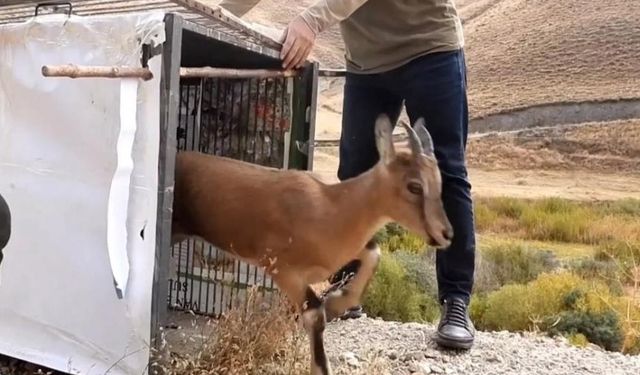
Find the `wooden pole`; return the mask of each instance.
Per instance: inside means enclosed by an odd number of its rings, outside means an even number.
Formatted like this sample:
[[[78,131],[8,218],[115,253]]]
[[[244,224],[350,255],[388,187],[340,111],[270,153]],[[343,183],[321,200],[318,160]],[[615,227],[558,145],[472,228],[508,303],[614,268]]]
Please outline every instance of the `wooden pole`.
[[[234,79],[257,78],[265,78],[294,77],[298,75],[298,71],[292,70],[277,70],[255,69],[233,69],[225,68],[203,67],[197,68],[180,68],[180,74],[181,78],[227,78]]]
[[[323,70],[319,70],[319,74],[317,74],[321,77],[344,77],[346,76],[346,72],[345,70],[333,69],[321,69]]]
[[[79,66],[71,64],[54,66],[52,65],[46,65],[42,67],[42,74],[46,77],[58,77],[81,78],[97,77],[100,78],[140,78],[146,81],[153,78],[152,72],[146,68],[120,67],[94,66]]]

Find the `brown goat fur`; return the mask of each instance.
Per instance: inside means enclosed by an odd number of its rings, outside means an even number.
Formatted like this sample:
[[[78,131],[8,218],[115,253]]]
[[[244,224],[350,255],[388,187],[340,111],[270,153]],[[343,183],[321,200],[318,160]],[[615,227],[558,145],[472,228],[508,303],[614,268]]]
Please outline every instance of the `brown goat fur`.
[[[405,126],[409,136],[409,150],[395,150],[391,135],[392,126],[387,116],[381,115],[374,126],[380,160],[373,168],[354,178],[335,184],[326,184],[309,172],[268,168],[236,160],[193,152],[179,152],[176,161],[172,243],[177,242],[191,236],[199,237],[230,254],[249,263],[263,267],[279,287],[303,314],[303,323],[312,339],[312,374],[330,374],[331,370],[325,354],[322,339],[325,321],[338,317],[344,310],[358,302],[377,266],[380,254],[377,246],[366,246],[375,233],[388,222],[397,222],[433,245],[447,248],[453,235],[451,226],[442,207],[440,171],[434,155],[432,141],[421,119],[415,126],[416,130]],[[362,263],[358,273],[345,287],[328,293],[324,301],[315,296],[309,285],[324,281],[346,264],[356,258]]]

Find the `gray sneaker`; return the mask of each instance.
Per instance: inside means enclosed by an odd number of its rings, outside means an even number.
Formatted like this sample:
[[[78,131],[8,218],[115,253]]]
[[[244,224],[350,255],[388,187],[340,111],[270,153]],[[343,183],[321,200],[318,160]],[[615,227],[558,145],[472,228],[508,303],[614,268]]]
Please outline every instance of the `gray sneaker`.
[[[363,312],[362,306],[356,306],[347,310],[340,318],[341,320],[356,319],[357,319],[365,315]]]
[[[435,340],[437,344],[443,347],[453,349],[469,349],[473,346],[475,334],[475,328],[469,317],[467,305],[461,298],[453,298],[445,299],[442,308],[442,315]]]

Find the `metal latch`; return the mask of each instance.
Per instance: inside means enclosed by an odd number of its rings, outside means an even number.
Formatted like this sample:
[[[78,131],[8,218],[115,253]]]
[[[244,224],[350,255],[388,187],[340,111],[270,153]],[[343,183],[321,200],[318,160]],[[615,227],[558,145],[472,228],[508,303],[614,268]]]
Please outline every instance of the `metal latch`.
[[[65,1],[54,1],[50,2],[45,2],[37,4],[35,8],[34,16],[38,17],[40,8],[48,7],[52,7],[52,13],[59,13],[59,9],[67,8],[66,13],[68,17],[71,17],[73,10],[73,6],[71,2]]]
[[[298,151],[306,156],[310,155],[309,154],[309,143],[308,141],[304,142],[299,141],[295,141],[296,147]]]

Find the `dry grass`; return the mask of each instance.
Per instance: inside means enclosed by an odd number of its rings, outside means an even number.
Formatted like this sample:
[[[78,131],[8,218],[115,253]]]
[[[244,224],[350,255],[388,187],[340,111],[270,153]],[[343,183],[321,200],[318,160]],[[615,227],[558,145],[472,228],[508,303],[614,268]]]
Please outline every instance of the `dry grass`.
[[[574,0],[561,1],[539,0],[503,0],[465,25],[466,51],[469,64],[469,85],[470,111],[473,117],[541,103],[627,98],[640,97],[640,14],[636,0],[613,0],[609,2]]]
[[[611,122],[587,124],[579,126],[570,126],[551,129],[533,129],[509,134],[493,135],[469,139],[467,158],[469,167],[490,170],[574,170],[640,174],[640,120],[627,120]]]
[[[487,199],[476,199],[475,206],[475,217],[478,230],[485,233],[498,233],[504,236],[539,241],[574,243],[592,245],[601,245],[609,242],[622,240],[636,243],[640,241],[640,201],[632,199],[613,202],[579,202],[554,198],[535,200],[527,200],[508,198],[497,198]]]
[[[188,353],[172,353],[170,362],[166,370],[169,375],[227,374],[232,375],[259,374],[297,374],[305,371],[308,366],[309,355],[308,350],[308,340],[298,325],[289,303],[285,298],[278,296],[269,301],[254,288],[248,293],[247,304],[239,303],[232,309],[218,320],[206,323],[215,325],[206,337],[199,338],[194,350]]]
[[[246,305],[243,301],[238,303],[222,317],[218,320],[211,320],[204,324],[211,327],[193,327],[183,343],[173,343],[173,346],[184,349],[184,343],[189,343],[192,350],[171,350],[169,363],[162,366],[167,375],[295,375],[308,373],[310,359],[308,338],[288,300],[282,294],[274,294],[272,298],[264,297],[254,288],[249,291]],[[337,360],[334,364],[336,375],[341,374],[371,375],[388,374],[387,362],[375,356],[363,360],[363,366],[356,371],[347,367],[341,368]],[[318,285],[313,287],[319,292],[325,285]],[[325,343],[325,345],[335,345],[340,343]],[[196,334],[192,332],[200,332],[205,334]]]

